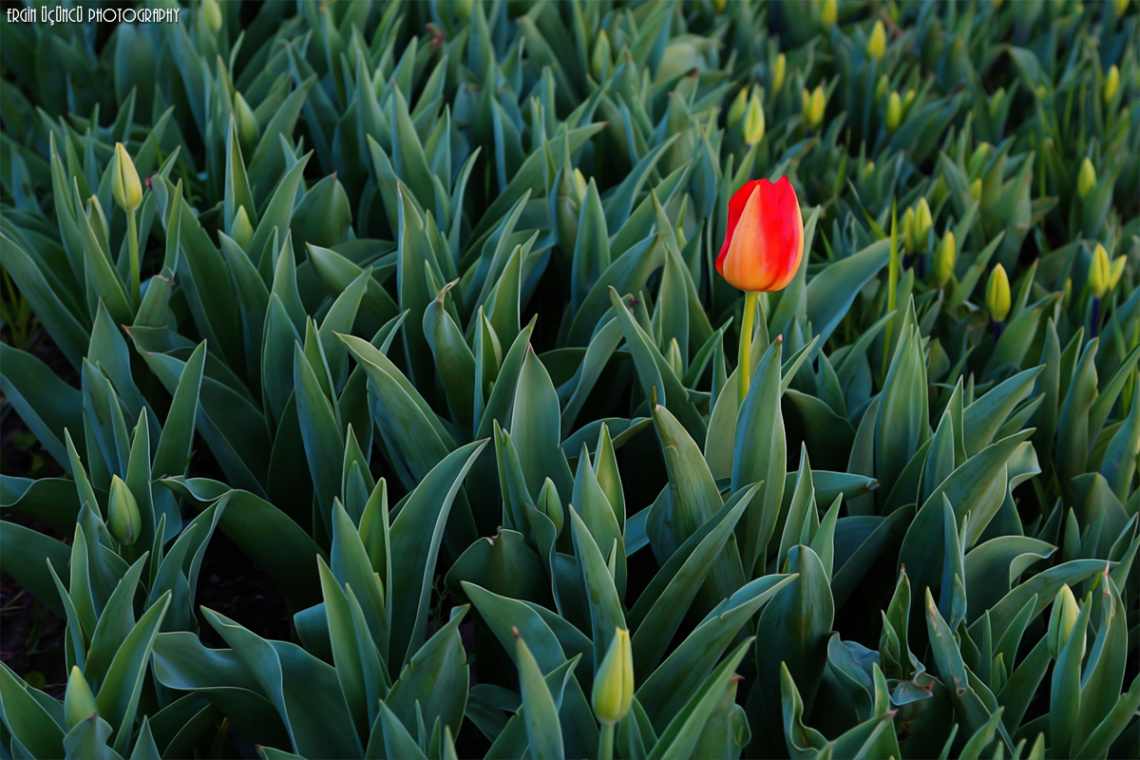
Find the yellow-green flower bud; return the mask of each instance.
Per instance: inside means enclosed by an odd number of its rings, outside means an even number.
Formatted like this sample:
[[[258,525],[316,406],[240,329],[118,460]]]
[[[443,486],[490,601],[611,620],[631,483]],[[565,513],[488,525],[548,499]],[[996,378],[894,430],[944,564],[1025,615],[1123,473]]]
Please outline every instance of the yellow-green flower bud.
[[[1048,88],[1043,84],[1039,84],[1035,89],[1035,93],[1038,98],[1044,100],[1048,95]]]
[[[461,22],[464,22],[468,20],[470,16],[473,4],[473,0],[456,0],[453,6],[456,19]]]
[[[986,306],[994,322],[1003,322],[1008,315],[1011,305],[1011,295],[1008,277],[1002,265],[998,264],[992,271],[988,281],[986,293]]]
[[[142,201],[142,188],[138,174],[133,162],[125,148],[121,143],[116,143],[116,166],[112,182],[112,194],[115,201],[124,211],[131,212],[138,208]]]
[[[260,135],[260,127],[255,114],[240,92],[235,92],[234,103],[234,111],[238,134],[242,145],[246,147],[255,146]]]
[[[928,236],[933,223],[930,209],[925,197],[920,199],[915,212],[913,232],[916,251],[922,251],[926,249]]]
[[[687,243],[687,238],[684,231],[683,226],[679,225],[676,229],[675,232],[679,248],[683,250]]]
[[[863,179],[869,179],[873,174],[875,170],[875,165],[873,161],[867,161],[863,168],[862,173]]]
[[[869,56],[878,61],[884,57],[886,50],[886,35],[885,28],[881,20],[877,20],[874,25],[866,47],[866,51]]]
[[[897,92],[891,92],[888,101],[886,113],[886,126],[888,131],[892,133],[899,127],[902,117],[902,102]]]
[[[576,196],[576,202],[579,208],[587,195],[588,184],[580,169],[575,168],[573,174],[574,189]]]
[[[1111,261],[1108,286],[1108,292],[1111,292],[1116,286],[1120,280],[1123,274],[1126,262],[1126,257],[1122,255]]]
[[[679,378],[684,374],[683,364],[679,344],[674,336],[671,340],[665,356],[666,362],[674,371]]]
[[[915,219],[914,209],[908,207],[904,213],[901,225],[901,242],[908,251],[913,251],[915,248],[913,231]]]
[[[634,678],[631,645],[628,630],[617,628],[614,636],[595,676],[592,692],[592,704],[595,714],[600,722],[608,724],[615,724],[621,721],[630,710],[634,693]]]
[[[1119,69],[1116,65],[1112,65],[1106,74],[1103,86],[1103,97],[1106,102],[1111,101],[1119,88],[1120,78],[1120,74]]]
[[[771,87],[774,95],[779,92],[785,79],[786,73],[786,55],[780,52],[775,61],[773,67],[771,81]]]
[[[1047,630],[1047,645],[1051,655],[1055,658],[1059,656],[1068,642],[1080,613],[1080,608],[1069,586],[1065,583],[1053,599],[1053,606]],[[1082,644],[1082,654],[1084,648]]]
[[[253,235],[253,229],[244,205],[239,205],[230,233],[230,237],[243,249],[247,247]]]
[[[1080,166],[1077,183],[1077,195],[1083,201],[1095,187],[1097,183],[1097,176],[1096,171],[1089,158],[1086,157]]]
[[[874,93],[874,100],[878,101],[887,96],[889,86],[889,80],[886,74],[882,74],[878,79]]]
[[[935,284],[939,287],[944,287],[952,275],[956,259],[956,245],[953,231],[947,231],[934,257],[932,272]]]
[[[200,8],[203,21],[208,29],[213,33],[219,32],[222,26],[223,20],[222,12],[217,0],[202,0]]]
[[[591,72],[596,80],[600,81],[610,68],[611,56],[611,46],[606,32],[603,28],[599,33],[596,41],[591,59]]]
[[[976,178],[971,184],[970,192],[973,199],[979,201],[982,199],[982,189],[983,187],[981,178]]]
[[[760,97],[759,89],[754,86],[744,118],[743,130],[745,142],[750,145],[758,143],[762,140],[765,132],[765,119]]]
[[[135,543],[139,536],[141,529],[141,517],[136,499],[126,484],[116,474],[112,479],[109,497],[108,516],[109,529],[112,535],[121,545],[130,545]]]
[[[1096,298],[1102,298],[1109,289],[1111,274],[1111,267],[1106,250],[1102,243],[1098,243],[1093,255],[1087,283],[1090,293]]]
[[[537,500],[536,507],[552,521],[556,531],[556,535],[560,534],[564,523],[564,511],[555,485],[549,477],[545,479]]]
[[[809,104],[805,114],[807,125],[811,128],[817,127],[821,124],[824,117],[826,105],[826,96],[822,84],[812,91]]]
[[[1116,0],[1114,8],[1114,11],[1116,18],[1122,17],[1126,11],[1129,4],[1129,0]]]
[[[1065,280],[1063,292],[1062,305],[1063,309],[1067,310],[1071,303],[1073,286],[1072,288],[1072,279],[1070,277]]]
[[[68,679],[64,699],[64,714],[66,726],[69,730],[83,721],[88,719],[98,712],[97,702],[81,671],[77,666],[73,666]]]
[[[909,109],[910,105],[913,103],[916,98],[917,94],[915,90],[912,88],[907,90],[903,98],[902,104],[904,109]]]
[[[726,126],[731,129],[742,120],[747,110],[749,99],[749,92],[747,87],[743,87],[737,94],[729,108],[726,117]]]
[[[831,26],[836,22],[838,13],[837,4],[836,0],[824,0],[821,10],[821,21],[826,26]]]
[[[713,5],[714,9],[717,13],[723,13],[725,10],[727,4],[727,0],[712,0]]]
[[[1001,5],[1003,4],[1004,0],[991,0],[994,9],[996,10],[1000,9]]]

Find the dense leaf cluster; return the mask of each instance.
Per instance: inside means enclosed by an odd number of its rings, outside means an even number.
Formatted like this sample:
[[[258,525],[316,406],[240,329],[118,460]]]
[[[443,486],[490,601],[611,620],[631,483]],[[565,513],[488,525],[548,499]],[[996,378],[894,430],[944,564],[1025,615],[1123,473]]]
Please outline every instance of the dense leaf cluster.
[[[0,666],[0,757],[598,757],[1135,757],[1138,753],[1140,357],[1140,28],[1135,3],[1009,2],[494,1],[205,3],[184,8],[178,25],[1,25],[0,244],[6,286],[0,359],[5,426],[23,422],[64,475],[0,474],[0,540],[0,566],[68,625],[62,654],[71,676],[62,702]],[[791,178],[805,211],[805,261],[785,291],[761,295],[747,374],[737,366],[743,298],[714,272],[732,193],[751,178]],[[199,573],[221,531],[289,598],[292,640],[272,640],[196,602]],[[634,697],[616,689],[632,666]],[[144,184],[134,188],[119,142]]]

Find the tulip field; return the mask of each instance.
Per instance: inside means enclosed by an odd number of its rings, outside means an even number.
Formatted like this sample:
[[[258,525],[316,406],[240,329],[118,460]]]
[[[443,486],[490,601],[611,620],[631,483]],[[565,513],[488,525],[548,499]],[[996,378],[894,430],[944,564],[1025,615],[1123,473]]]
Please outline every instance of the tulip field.
[[[1140,758],[1140,2],[1125,0],[162,0],[42,4],[5,5],[0,39],[0,760],[234,758],[496,759],[846,758],[1039,760]]]

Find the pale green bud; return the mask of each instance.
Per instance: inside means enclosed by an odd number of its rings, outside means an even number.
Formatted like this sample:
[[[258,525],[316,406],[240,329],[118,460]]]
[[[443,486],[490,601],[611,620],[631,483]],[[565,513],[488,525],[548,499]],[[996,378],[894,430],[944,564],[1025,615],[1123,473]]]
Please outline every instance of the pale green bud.
[[[98,712],[97,702],[81,671],[77,666],[73,666],[68,679],[64,699],[64,715],[66,726],[69,730],[83,721],[88,719]]]
[[[678,377],[683,376],[684,372],[683,364],[679,344],[674,336],[671,340],[665,356],[666,361],[670,366]]]
[[[749,104],[744,119],[743,129],[745,142],[751,145],[758,143],[762,140],[765,132],[765,118],[760,99],[760,94],[758,88],[753,88]]]
[[[874,94],[874,100],[878,101],[887,96],[889,88],[889,79],[886,74],[881,74],[877,82]]]
[[[208,29],[213,33],[219,32],[222,26],[223,20],[222,12],[217,0],[202,0],[200,8],[203,21]]]
[[[1116,0],[1114,8],[1115,18],[1119,18],[1123,16],[1127,9],[1129,4],[1129,0]]]
[[[631,708],[634,692],[634,679],[631,644],[628,630],[617,628],[614,636],[595,676],[592,692],[592,704],[595,714],[601,723],[616,724],[624,718]]]
[[[738,93],[729,108],[726,117],[726,126],[731,129],[742,120],[748,108],[749,96],[748,87],[743,87]]]
[[[1106,74],[1103,86],[1103,93],[1104,101],[1111,101],[1119,88],[1120,80],[1120,74],[1119,69],[1116,65],[1112,65]]]
[[[811,94],[809,103],[805,115],[808,126],[812,128],[819,126],[821,124],[824,117],[826,105],[826,96],[822,84],[814,89]]]
[[[575,168],[573,174],[573,178],[575,197],[578,206],[580,207],[586,196],[588,188],[588,184],[584,176],[579,168]]]
[[[546,515],[554,525],[556,532],[556,536],[560,534],[564,524],[564,511],[555,485],[550,477],[546,478],[538,496],[536,505],[539,511]]]
[[[886,50],[886,35],[885,28],[881,20],[877,20],[874,25],[870,36],[867,43],[866,49],[867,55],[876,60],[880,60],[884,57]]]
[[[142,201],[142,188],[138,174],[133,162],[125,148],[121,143],[116,143],[116,166],[112,182],[112,194],[115,201],[124,211],[131,212],[138,208]]]
[[[892,133],[899,127],[902,117],[902,102],[897,92],[891,92],[888,101],[886,113],[886,126],[888,131]]]
[[[947,231],[934,257],[932,272],[935,284],[939,287],[944,287],[953,274],[956,257],[956,245],[954,236],[952,231]]]
[[[1090,293],[1096,298],[1102,298],[1109,289],[1111,278],[1111,267],[1105,247],[1101,243],[1097,243],[1093,256],[1087,282]]]
[[[913,230],[914,227],[915,213],[913,208],[907,208],[903,216],[901,227],[901,240],[905,248],[909,251],[915,251],[915,246]]]
[[[917,94],[915,90],[912,88],[907,90],[903,98],[902,104],[904,109],[908,109],[913,102],[916,98]]]
[[[727,4],[727,0],[712,0],[712,2],[714,9],[717,13],[723,13],[725,10]]]
[[[109,497],[108,520],[110,532],[121,545],[130,545],[136,543],[141,530],[141,517],[136,499],[126,484],[116,474],[112,479]]]
[[[238,210],[235,216],[230,235],[233,240],[243,249],[247,247],[253,235],[253,229],[244,205],[239,205]]]
[[[913,232],[916,251],[925,250],[929,233],[933,223],[930,209],[925,197],[920,199],[915,212]]]
[[[1090,160],[1086,157],[1080,166],[1077,183],[1077,195],[1083,201],[1095,187],[1097,183],[1097,175],[1094,167]]]
[[[775,60],[772,71],[771,84],[773,94],[778,93],[784,82],[786,74],[786,54],[780,53]]]
[[[260,128],[254,112],[240,92],[235,92],[234,103],[234,112],[238,134],[243,147],[255,146],[260,135]]]
[[[610,67],[611,59],[611,46],[606,32],[603,28],[599,33],[596,41],[591,59],[591,72],[596,80],[601,80]]]
[[[981,200],[983,187],[981,178],[976,178],[971,184],[970,192],[973,199],[979,201]]]
[[[1055,596],[1047,631],[1047,645],[1051,655],[1055,658],[1060,655],[1071,636],[1080,613],[1080,608],[1069,586],[1065,583]],[[1082,644],[1082,654],[1084,648]]]
[[[821,10],[821,21],[826,26],[831,26],[836,22],[838,13],[837,4],[836,0],[824,0]]]
[[[867,161],[863,168],[862,173],[863,179],[869,179],[873,174],[875,170],[875,165],[873,161]]]
[[[1008,277],[1003,266],[999,263],[992,271],[988,281],[986,293],[986,306],[994,322],[1003,322],[1008,315],[1011,307],[1011,295]]]

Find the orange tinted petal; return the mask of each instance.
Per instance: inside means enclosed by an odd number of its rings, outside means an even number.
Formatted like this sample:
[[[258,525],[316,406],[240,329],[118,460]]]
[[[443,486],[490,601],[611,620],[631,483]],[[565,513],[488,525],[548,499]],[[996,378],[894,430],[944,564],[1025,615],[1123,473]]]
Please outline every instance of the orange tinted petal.
[[[730,199],[729,204],[727,226],[725,240],[716,262],[717,270],[723,275],[723,261],[739,220],[749,199],[761,181],[751,181],[744,184]]]

